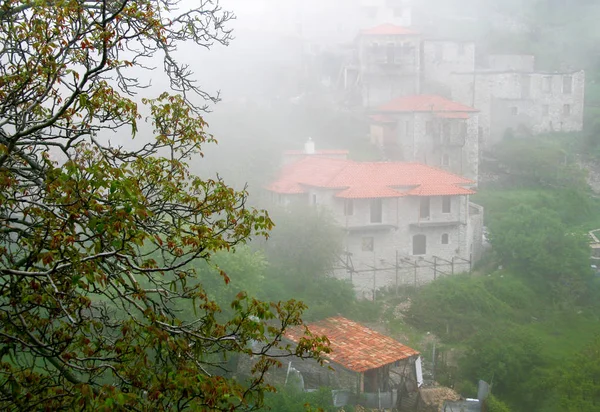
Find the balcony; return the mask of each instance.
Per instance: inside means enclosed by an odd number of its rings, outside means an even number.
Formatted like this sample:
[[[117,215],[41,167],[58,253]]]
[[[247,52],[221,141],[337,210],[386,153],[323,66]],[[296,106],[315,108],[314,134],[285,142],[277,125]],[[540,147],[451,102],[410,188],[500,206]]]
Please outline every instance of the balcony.
[[[411,223],[410,226],[412,228],[428,228],[449,227],[458,226],[461,222],[457,220],[440,220],[437,219],[433,220],[423,220],[416,222]]]

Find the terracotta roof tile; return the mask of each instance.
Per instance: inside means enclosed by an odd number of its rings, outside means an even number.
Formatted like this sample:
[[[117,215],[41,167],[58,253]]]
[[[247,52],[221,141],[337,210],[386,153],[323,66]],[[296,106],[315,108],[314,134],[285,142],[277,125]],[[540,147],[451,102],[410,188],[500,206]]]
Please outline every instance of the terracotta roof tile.
[[[453,195],[466,195],[475,194],[474,190],[467,189],[463,187],[457,186],[450,188],[446,185],[424,184],[408,191],[405,195],[414,196],[430,196]]]
[[[375,27],[367,29],[361,30],[361,35],[416,35],[421,34],[414,30],[404,27],[392,24],[382,24]]]
[[[309,187],[337,190],[336,197],[341,198],[377,198],[381,197],[463,195],[475,193],[463,187],[475,183],[470,180],[437,168],[418,163],[382,162],[355,162],[350,160],[308,156],[298,161],[284,166],[279,178],[266,188],[271,191],[283,194],[307,193]]]
[[[461,112],[465,113],[473,112],[477,112],[477,110],[473,108],[454,101],[449,100],[441,96],[433,95],[416,95],[412,96],[409,96],[397,98],[378,107],[377,110],[381,112]]]
[[[419,354],[419,352],[387,336],[383,335],[360,324],[342,317],[333,317],[307,325],[308,329],[315,335],[324,335],[328,337],[332,351],[327,358],[349,370],[360,372],[378,368]],[[303,328],[293,328],[286,333],[286,337],[297,343],[303,335]]]

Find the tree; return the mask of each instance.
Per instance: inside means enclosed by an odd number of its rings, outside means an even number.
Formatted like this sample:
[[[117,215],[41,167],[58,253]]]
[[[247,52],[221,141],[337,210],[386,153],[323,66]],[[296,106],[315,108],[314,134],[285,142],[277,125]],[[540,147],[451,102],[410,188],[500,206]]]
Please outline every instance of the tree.
[[[508,210],[506,214],[491,226],[491,242],[494,249],[504,264],[518,269],[530,276],[542,277],[551,280],[556,280],[564,276],[582,276],[589,272],[588,268],[589,250],[584,238],[575,233],[569,233],[566,227],[555,212],[549,209],[535,209],[527,205],[518,205]]]
[[[189,173],[187,161],[202,156],[201,145],[215,141],[205,130],[202,106],[192,102],[198,96],[212,102],[218,99],[199,89],[189,68],[174,58],[175,48],[185,42],[208,48],[215,43],[227,44],[232,35],[224,26],[233,16],[221,10],[216,1],[200,0],[194,9],[183,10],[177,0],[5,0],[0,6],[0,196],[0,406],[3,410],[74,409],[106,410],[121,409],[144,410],[187,409],[233,410],[259,408],[266,390],[263,374],[279,361],[265,355],[274,346],[299,355],[319,358],[326,339],[308,336],[293,351],[280,341],[287,327],[301,325],[302,302],[265,303],[239,293],[231,304],[235,315],[220,321],[218,304],[211,299],[192,268],[197,259],[209,262],[215,252],[229,250],[255,236],[266,236],[273,225],[266,213],[246,207],[247,192],[230,189],[221,179],[202,179]],[[138,77],[154,57],[161,57],[172,90],[153,98]],[[121,140],[134,135],[144,120],[153,125],[154,136],[135,151],[102,143],[100,132],[115,130]],[[257,356],[252,376],[247,382],[225,377],[221,367],[231,353]],[[179,316],[190,308],[195,315],[192,321]],[[225,284],[230,280],[225,272],[219,272]]]
[[[551,383],[552,386],[548,388],[549,392],[557,395],[560,410],[567,411],[576,411],[587,412],[598,411],[600,408],[600,382],[597,380],[600,373],[600,338],[596,337],[593,342],[589,345],[580,353],[556,371]]]

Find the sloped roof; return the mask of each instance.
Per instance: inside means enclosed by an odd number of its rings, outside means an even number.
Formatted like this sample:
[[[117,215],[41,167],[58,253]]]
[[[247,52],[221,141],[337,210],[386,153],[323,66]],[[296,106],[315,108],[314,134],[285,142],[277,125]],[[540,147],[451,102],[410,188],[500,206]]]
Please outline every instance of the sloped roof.
[[[437,95],[414,95],[412,96],[400,97],[393,100],[378,107],[376,110],[380,112],[432,112],[436,113],[443,112],[459,112],[466,113],[477,112],[477,109],[473,108]]]
[[[284,166],[278,179],[266,187],[270,191],[283,194],[292,194],[307,193],[309,187],[338,190],[335,196],[339,198],[386,198],[408,196],[442,196],[475,194],[475,192],[462,186],[475,183],[470,180],[437,168],[418,163],[388,162],[357,162],[349,160],[318,157],[306,157],[296,162]]]
[[[349,370],[360,372],[378,368],[419,354],[419,352],[387,336],[381,334],[358,323],[342,317],[333,317],[307,325],[310,332],[316,335],[325,335],[329,339],[331,351],[327,358]],[[303,328],[293,328],[286,333],[286,337],[297,343],[303,335]]]
[[[368,29],[361,30],[360,34],[363,35],[417,35],[421,33],[405,27],[392,24],[382,24]]]

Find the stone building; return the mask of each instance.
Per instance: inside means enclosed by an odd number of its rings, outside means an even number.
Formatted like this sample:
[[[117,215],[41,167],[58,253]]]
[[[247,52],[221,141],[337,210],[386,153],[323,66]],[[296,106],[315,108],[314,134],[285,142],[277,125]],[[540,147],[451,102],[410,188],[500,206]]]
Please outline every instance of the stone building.
[[[475,44],[472,42],[448,40],[449,39],[427,39],[422,42],[422,93],[435,94],[440,94],[446,96],[451,96],[451,85],[452,73],[473,71],[475,67]]]
[[[508,135],[522,135],[552,132],[568,132],[581,131],[583,127],[585,80],[585,71],[553,72],[542,72],[534,71],[534,56],[490,56],[490,63],[488,67],[467,72],[456,72],[451,76],[452,99],[479,109],[479,132],[482,149],[488,149]]]
[[[345,88],[358,88],[360,93],[363,107],[374,107],[399,96],[418,94],[420,90],[420,83],[421,71],[420,54],[421,37],[419,33],[411,29],[391,24],[384,24],[370,29],[362,30],[357,39],[356,49],[357,55],[355,61],[345,68]]]
[[[473,108],[436,95],[417,95],[397,98],[372,110],[371,123],[371,142],[382,148],[387,157],[392,160],[418,162],[444,169],[477,182],[479,150],[478,145],[478,112]]]
[[[385,162],[358,162],[312,155],[285,165],[278,178],[266,188],[277,203],[284,205],[299,202],[329,209],[337,223],[344,231],[344,245],[347,259],[351,260],[353,270],[336,272],[336,276],[351,279],[358,294],[371,298],[379,288],[397,286],[402,283],[419,284],[430,282],[437,276],[470,269],[470,262],[481,254],[483,209],[469,202],[469,195],[475,193],[471,188],[475,182],[443,170],[419,163]],[[370,270],[386,267],[391,270]]]

